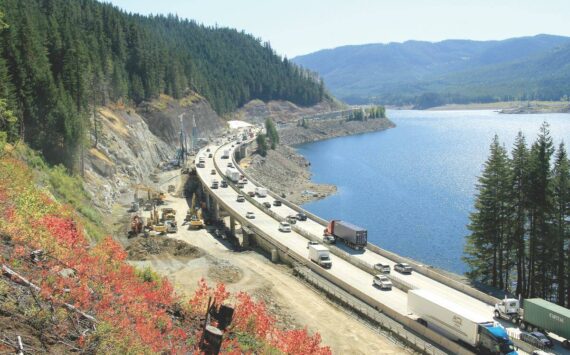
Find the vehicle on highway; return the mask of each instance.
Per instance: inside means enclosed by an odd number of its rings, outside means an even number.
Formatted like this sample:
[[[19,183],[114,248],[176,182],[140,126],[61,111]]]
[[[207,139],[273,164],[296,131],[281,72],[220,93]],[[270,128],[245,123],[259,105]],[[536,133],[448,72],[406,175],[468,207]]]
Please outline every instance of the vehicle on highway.
[[[289,223],[283,221],[281,222],[280,222],[278,230],[282,232],[291,232],[291,227]]]
[[[391,270],[389,265],[384,263],[376,263],[378,264],[374,264],[374,270],[378,271],[384,274],[389,274]]]
[[[207,147],[206,152],[210,152],[210,148],[208,148]]]
[[[405,263],[396,263],[394,266],[394,270],[400,273],[405,274],[411,274],[412,272],[412,268],[409,264]]]
[[[214,169],[211,170],[211,175],[215,175],[216,174],[216,170]]]
[[[228,162],[227,165],[227,167],[232,168],[234,167],[232,162]]]
[[[271,209],[271,203],[267,202],[263,202],[263,205],[264,207],[269,209],[270,207]]]
[[[222,180],[220,186],[223,188],[227,188],[228,186],[227,182],[226,180]]]
[[[322,267],[327,269],[332,267],[332,262],[330,256],[329,249],[324,246],[317,243],[318,244],[311,244],[308,246],[309,252],[309,258],[311,261],[316,263]]]
[[[536,332],[531,332],[529,333],[525,332],[521,332],[520,337],[521,340],[523,341],[539,347],[546,347],[551,348],[555,345],[554,344],[551,340],[542,333],[541,332],[535,331]]]
[[[249,191],[247,192],[248,196],[253,197],[255,196],[255,192],[253,191]]]
[[[280,200],[274,200],[273,202],[273,206],[281,206],[282,204]]]
[[[296,215],[296,219],[300,221],[305,221],[307,220],[307,216],[303,213],[301,212]]]
[[[331,220],[324,231],[324,236],[334,236],[337,240],[341,240],[348,246],[354,249],[358,250],[362,250],[366,246],[367,242],[367,230],[344,221],[336,220]]]
[[[308,242],[307,245],[307,249],[312,245],[319,245],[319,242],[315,241],[312,241],[312,240]]]
[[[254,212],[248,211],[246,214],[246,218],[251,219],[255,219],[255,215]]]
[[[496,304],[494,313],[496,318],[500,318],[507,319],[514,323],[518,324],[521,330],[526,331],[538,331],[552,333],[566,339],[562,341],[562,346],[570,350],[570,309],[558,305],[539,298],[526,299],[522,301],[522,308],[518,299],[513,299],[506,298]]]
[[[242,195],[238,195],[236,199],[237,202],[243,202],[245,201],[245,197]]]
[[[205,166],[205,164],[201,162],[196,165],[198,168],[204,168]]]
[[[208,158],[212,158],[213,157],[212,153],[209,153],[208,156]]]
[[[263,198],[267,196],[267,189],[262,187],[256,187],[255,190],[256,195],[261,198]]]
[[[513,355],[517,354],[511,341],[505,329],[499,324],[483,315],[474,312],[464,305],[457,304],[446,297],[433,293],[426,289],[414,289],[408,291],[407,308],[411,318],[415,319],[421,324],[437,332],[453,341],[457,341],[473,348],[474,352],[478,354],[506,354]]]
[[[295,216],[294,215],[290,215],[286,217],[287,222],[291,224],[296,224],[297,220]]]
[[[392,288],[392,283],[388,277],[384,275],[380,274],[378,274],[374,276],[373,280],[373,284],[377,286],[382,289],[386,289],[391,290]]]
[[[328,235],[323,237],[323,242],[327,244],[336,244],[336,240],[334,236]]]
[[[218,189],[219,184],[217,180],[215,178],[212,182],[211,187],[213,189]]]
[[[241,181],[237,183],[236,186],[241,189],[245,188],[244,187],[244,185]]]
[[[221,159],[229,159],[230,150],[229,149],[225,149],[223,152],[222,157],[221,155]]]
[[[248,183],[248,179],[242,176],[242,181],[245,185],[246,184]]]

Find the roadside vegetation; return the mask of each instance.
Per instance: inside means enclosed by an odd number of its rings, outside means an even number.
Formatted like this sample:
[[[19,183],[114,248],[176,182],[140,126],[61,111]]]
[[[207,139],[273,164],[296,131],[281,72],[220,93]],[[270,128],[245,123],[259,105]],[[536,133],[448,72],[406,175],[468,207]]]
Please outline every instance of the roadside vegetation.
[[[33,170],[10,154],[5,154],[0,160],[0,263],[3,269],[0,278],[0,309],[5,320],[0,325],[2,341],[0,351],[14,351],[17,345],[16,338],[9,338],[6,326],[26,325],[24,339],[37,339],[38,351],[58,352],[117,353],[127,354],[187,352],[197,352],[206,306],[210,296],[219,304],[229,304],[235,308],[233,322],[226,332],[222,346],[222,352],[239,354],[244,353],[330,354],[330,348],[320,346],[320,335],[310,336],[306,330],[283,331],[274,327],[275,322],[261,302],[255,302],[247,293],[229,294],[222,283],[211,289],[203,280],[191,300],[185,300],[175,294],[169,281],[148,270],[137,270],[126,263],[126,253],[119,244],[109,236],[94,244],[85,235],[81,221],[71,206],[58,204],[47,191],[37,187]]]
[[[518,134],[510,155],[496,136],[490,148],[490,154],[478,183],[475,210],[471,215],[464,259],[472,270],[467,274],[470,278],[525,298],[538,297],[555,302],[563,306],[570,307],[570,229],[568,223],[570,219],[570,164],[564,143],[560,143],[556,150],[549,132],[549,125],[544,122],[534,143],[529,147],[523,134]]]

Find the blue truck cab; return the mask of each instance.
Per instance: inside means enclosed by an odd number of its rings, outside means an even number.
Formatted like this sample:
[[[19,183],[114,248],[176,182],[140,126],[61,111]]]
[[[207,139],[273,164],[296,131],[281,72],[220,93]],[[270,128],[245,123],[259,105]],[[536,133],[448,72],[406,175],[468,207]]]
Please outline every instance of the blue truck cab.
[[[480,327],[480,332],[478,350],[483,354],[495,354],[518,355],[513,344],[505,330],[501,325],[486,325]]]

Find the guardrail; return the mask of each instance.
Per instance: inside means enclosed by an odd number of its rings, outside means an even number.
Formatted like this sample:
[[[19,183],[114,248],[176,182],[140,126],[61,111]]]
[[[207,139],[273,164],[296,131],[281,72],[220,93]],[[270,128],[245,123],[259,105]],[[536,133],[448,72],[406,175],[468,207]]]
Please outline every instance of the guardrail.
[[[490,305],[493,305],[501,301],[499,299],[478,290],[466,284],[448,277],[441,273],[411,259],[405,258],[381,248],[369,242],[366,247],[366,249],[389,259],[396,263],[405,262],[411,265],[415,271],[443,284],[459,291]],[[309,218],[326,227],[328,222],[316,215],[292,203],[269,190],[268,193],[273,198],[278,200],[288,207],[299,213],[304,213]],[[246,177],[253,184],[259,186],[264,186],[254,179],[247,175],[243,169],[237,163],[232,153],[232,161],[237,170]],[[366,270],[370,269],[370,266],[356,258],[352,257],[348,259],[343,258],[358,267],[362,267]],[[318,240],[310,233],[305,231],[295,230],[309,240]],[[340,256],[333,252],[334,255]]]
[[[326,280],[375,309],[382,312],[387,316],[435,344],[437,344],[455,354],[462,354],[469,355],[474,354],[460,345],[432,330],[418,323],[414,320],[397,312],[384,304],[352,286],[343,280],[326,271],[319,266],[285,246],[256,226],[255,224],[238,214],[233,215],[244,226],[251,230],[258,236],[262,238],[272,245],[283,254],[288,256],[297,263],[305,266]],[[217,203],[229,212],[233,210],[220,198]],[[282,218],[269,209],[262,207],[262,210],[268,211],[270,215],[276,216],[278,220]],[[215,169],[223,176],[215,160],[215,155],[216,151],[213,158]],[[212,195],[214,195],[209,186],[203,184]],[[242,191],[232,184],[230,185],[237,191]],[[246,194],[243,196],[250,201],[253,200]],[[254,205],[259,206],[258,202],[254,200]]]

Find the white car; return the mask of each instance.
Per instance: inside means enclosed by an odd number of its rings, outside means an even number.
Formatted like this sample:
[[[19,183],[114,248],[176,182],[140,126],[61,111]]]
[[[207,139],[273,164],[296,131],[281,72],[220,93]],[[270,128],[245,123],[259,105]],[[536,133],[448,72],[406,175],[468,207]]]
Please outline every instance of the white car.
[[[291,232],[291,227],[289,223],[285,222],[280,222],[280,224],[278,230],[282,232]]]
[[[382,289],[392,290],[392,283],[388,277],[387,276],[378,274],[374,276],[373,283]]]
[[[255,219],[255,215],[254,212],[249,211],[249,212],[246,213],[246,218],[251,219]]]

